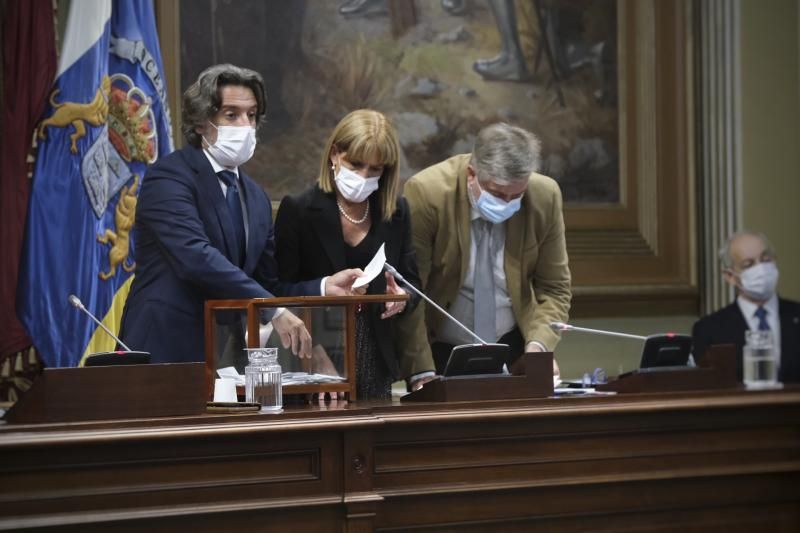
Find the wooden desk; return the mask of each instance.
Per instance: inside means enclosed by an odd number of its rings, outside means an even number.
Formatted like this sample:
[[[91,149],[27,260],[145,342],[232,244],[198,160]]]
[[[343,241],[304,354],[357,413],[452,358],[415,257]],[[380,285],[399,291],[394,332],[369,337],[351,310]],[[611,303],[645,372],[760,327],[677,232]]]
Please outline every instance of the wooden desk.
[[[607,530],[800,531],[800,388],[776,392],[711,392],[441,405],[355,405],[326,411],[314,406],[277,415],[225,415],[53,425],[0,427],[0,529],[71,528],[83,531],[291,531],[299,533],[341,531],[456,531]]]

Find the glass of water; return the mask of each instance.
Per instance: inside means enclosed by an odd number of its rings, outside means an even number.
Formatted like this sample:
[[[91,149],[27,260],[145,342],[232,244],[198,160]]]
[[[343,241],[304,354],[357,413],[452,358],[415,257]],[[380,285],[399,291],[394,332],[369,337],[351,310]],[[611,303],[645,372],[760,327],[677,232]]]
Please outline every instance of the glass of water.
[[[743,371],[744,383],[748,389],[759,389],[776,388],[781,386],[778,379],[779,362],[774,347],[774,339],[771,331],[749,330],[745,333],[745,344],[743,348]]]
[[[281,368],[277,360],[278,352],[277,348],[250,348],[246,350],[248,354],[248,364],[245,368],[245,391],[246,401],[250,403],[260,403],[262,413],[282,413],[282,393]]]

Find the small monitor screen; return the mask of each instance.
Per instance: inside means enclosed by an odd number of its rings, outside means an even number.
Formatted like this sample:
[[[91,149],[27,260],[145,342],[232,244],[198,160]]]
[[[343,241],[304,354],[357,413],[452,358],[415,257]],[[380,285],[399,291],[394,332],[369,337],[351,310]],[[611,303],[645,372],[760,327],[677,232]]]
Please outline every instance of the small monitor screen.
[[[503,365],[508,362],[511,354],[509,346],[504,344],[473,344],[455,346],[452,350],[443,374],[445,377],[467,375],[501,374],[503,370]]]
[[[674,334],[660,334],[648,336],[645,342],[641,361],[640,368],[671,367],[686,366],[691,352],[692,342],[691,336]]]

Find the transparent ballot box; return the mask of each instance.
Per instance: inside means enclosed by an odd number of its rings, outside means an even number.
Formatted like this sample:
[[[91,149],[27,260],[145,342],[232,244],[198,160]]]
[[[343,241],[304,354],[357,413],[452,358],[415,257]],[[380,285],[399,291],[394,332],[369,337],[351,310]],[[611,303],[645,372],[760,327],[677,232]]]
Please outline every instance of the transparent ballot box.
[[[209,398],[213,396],[213,388],[218,369],[225,369],[233,376],[232,366],[238,375],[243,377],[248,363],[248,349],[261,347],[276,348],[282,373],[282,395],[343,392],[347,399],[356,399],[356,351],[355,334],[357,313],[367,305],[384,305],[386,301],[405,301],[409,296],[381,295],[364,295],[341,297],[307,297],[230,300],[208,300],[205,305],[205,357]],[[294,353],[291,345],[286,347],[286,324],[301,321],[310,336],[309,357],[300,357]]]

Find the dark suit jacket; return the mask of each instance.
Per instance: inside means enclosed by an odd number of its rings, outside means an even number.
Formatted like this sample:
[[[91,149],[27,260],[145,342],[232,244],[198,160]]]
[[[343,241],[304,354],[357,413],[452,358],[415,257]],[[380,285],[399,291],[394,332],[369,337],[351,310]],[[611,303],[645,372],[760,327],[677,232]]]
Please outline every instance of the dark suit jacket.
[[[236,299],[319,294],[319,283],[289,284],[279,282],[275,260],[270,200],[262,189],[240,170],[241,189],[247,209],[249,234],[245,262],[242,268],[231,262],[235,237],[232,220],[217,176],[202,150],[189,146],[160,159],[149,168],[143,180],[136,211],[135,242],[136,273],[123,315],[120,337],[132,349],[150,351],[152,363],[204,361],[203,313],[205,299]]]
[[[285,197],[281,203],[276,220],[276,255],[279,266],[280,279],[285,282],[298,282],[333,274],[346,268],[345,249],[341,224],[334,194],[326,194],[316,185],[301,194]],[[372,223],[377,242],[385,242],[386,261],[396,267],[406,280],[418,287],[419,281],[414,250],[412,246],[409,212],[405,199],[398,199],[397,208],[390,221],[382,221],[376,194],[372,195],[370,208],[373,214]],[[371,323],[381,354],[394,378],[401,377],[394,340],[396,336],[393,319],[382,320],[379,316],[383,309],[383,305],[370,308]],[[368,294],[384,294],[386,290],[385,276],[379,276],[372,281],[368,288]],[[414,308],[417,300],[412,296],[404,312]]]
[[[734,344],[737,348],[737,364],[739,381],[743,378],[742,361],[742,351],[745,341],[745,331],[749,329],[747,323],[738,306],[735,302],[697,321],[693,326],[694,356],[700,360],[705,353],[709,346],[719,344]],[[787,383],[800,382],[800,303],[789,300],[779,299],[779,310],[781,330],[781,362],[779,376],[780,381]]]

